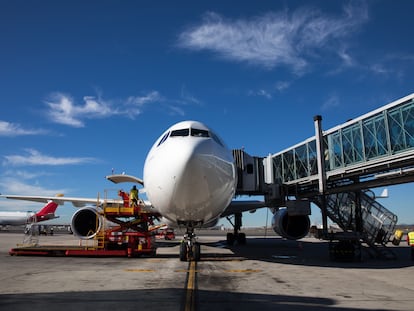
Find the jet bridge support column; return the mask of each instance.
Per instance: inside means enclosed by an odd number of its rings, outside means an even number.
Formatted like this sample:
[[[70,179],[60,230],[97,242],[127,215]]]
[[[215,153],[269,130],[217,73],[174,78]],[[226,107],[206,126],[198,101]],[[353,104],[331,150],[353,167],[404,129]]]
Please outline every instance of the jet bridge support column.
[[[318,175],[319,183],[319,193],[321,204],[322,219],[323,229],[323,234],[326,235],[328,231],[327,209],[326,196],[325,191],[326,193],[326,179],[325,160],[324,155],[325,157],[325,150],[324,146],[322,128],[321,124],[322,118],[320,115],[316,115],[314,118],[315,131],[317,158]]]

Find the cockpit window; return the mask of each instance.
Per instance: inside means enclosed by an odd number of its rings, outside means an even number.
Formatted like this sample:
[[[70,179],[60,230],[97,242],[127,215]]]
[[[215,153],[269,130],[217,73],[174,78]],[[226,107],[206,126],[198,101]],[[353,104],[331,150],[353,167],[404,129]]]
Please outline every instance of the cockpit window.
[[[191,131],[191,136],[200,137],[208,137],[210,136],[208,131],[206,130],[192,128]]]
[[[186,128],[182,129],[174,130],[173,131],[165,133],[160,140],[157,146],[157,147],[161,145],[170,137],[186,137],[190,135],[194,137],[199,137],[208,138],[210,137],[220,145],[224,147],[225,146],[223,142],[214,132],[203,129],[191,128]]]
[[[185,129],[181,129],[172,131],[170,136],[172,137],[175,136],[189,136],[189,129],[187,128]]]
[[[210,132],[210,134],[213,139],[214,140],[220,145],[223,147],[225,146],[223,142],[221,140],[214,132]]]
[[[169,136],[169,132],[167,132],[161,139],[158,144],[157,146],[160,146],[164,141],[165,143],[165,141],[168,137]]]

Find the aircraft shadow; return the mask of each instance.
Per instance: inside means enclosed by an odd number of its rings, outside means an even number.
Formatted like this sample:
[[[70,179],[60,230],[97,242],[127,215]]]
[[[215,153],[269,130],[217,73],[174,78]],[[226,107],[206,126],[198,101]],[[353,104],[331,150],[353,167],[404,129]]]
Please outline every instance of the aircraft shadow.
[[[203,252],[201,260],[207,260],[213,256],[216,260],[222,256],[224,260],[233,257],[246,259],[295,265],[309,266],[328,267],[376,269],[384,269],[409,267],[413,265],[410,255],[410,248],[401,246],[393,246],[389,247],[396,256],[396,259],[386,259],[373,257],[372,251],[369,251],[367,246],[361,246],[362,256],[362,261],[354,260],[350,261],[344,260],[331,260],[329,253],[329,243],[326,241],[321,241],[315,240],[315,242],[303,241],[293,241],[280,238],[247,238],[247,245],[238,245],[228,246],[224,240],[211,243],[200,243],[203,245],[220,248],[226,248],[232,251],[233,255],[214,254],[214,250],[207,253]]]
[[[125,311],[132,310],[183,310],[187,310],[186,290],[177,288],[165,288],[163,289],[125,290],[103,291],[89,291],[67,292],[10,294],[0,294],[0,298],[2,309],[7,310],[24,311],[29,310],[33,311],[56,310],[65,311],[74,310],[78,311],[87,310],[121,310]],[[337,301],[328,298],[318,297],[241,293],[219,291],[199,290],[195,289],[195,309],[200,310],[235,310],[239,311],[248,310],[267,310],[304,311],[314,310],[331,311],[356,311],[361,309],[337,306]]]

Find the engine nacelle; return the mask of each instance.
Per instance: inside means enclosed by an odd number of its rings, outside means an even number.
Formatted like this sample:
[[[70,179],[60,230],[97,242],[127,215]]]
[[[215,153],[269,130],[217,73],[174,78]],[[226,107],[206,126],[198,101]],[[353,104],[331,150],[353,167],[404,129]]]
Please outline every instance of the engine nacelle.
[[[102,226],[102,218],[99,214],[94,207],[86,207],[81,209],[80,209],[74,213],[72,217],[71,226],[73,233],[77,236],[82,239],[90,239],[94,237],[100,230]]]
[[[274,215],[272,221],[272,227],[275,232],[281,236],[288,239],[295,240],[300,239],[304,237],[309,233],[310,225],[310,218],[306,215],[301,215],[289,216],[286,209],[279,209]]]

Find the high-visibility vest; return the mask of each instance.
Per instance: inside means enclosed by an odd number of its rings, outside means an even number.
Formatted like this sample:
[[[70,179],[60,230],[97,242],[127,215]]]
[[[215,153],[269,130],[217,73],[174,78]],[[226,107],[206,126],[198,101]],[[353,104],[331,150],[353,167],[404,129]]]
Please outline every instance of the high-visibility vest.
[[[136,189],[131,189],[130,194],[130,199],[131,201],[135,199],[136,201],[138,198],[138,190]]]
[[[414,231],[412,231],[408,233],[407,236],[407,241],[410,246],[414,246]]]

